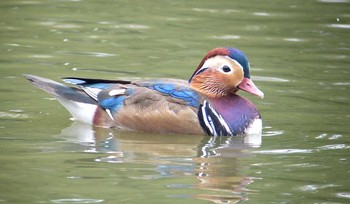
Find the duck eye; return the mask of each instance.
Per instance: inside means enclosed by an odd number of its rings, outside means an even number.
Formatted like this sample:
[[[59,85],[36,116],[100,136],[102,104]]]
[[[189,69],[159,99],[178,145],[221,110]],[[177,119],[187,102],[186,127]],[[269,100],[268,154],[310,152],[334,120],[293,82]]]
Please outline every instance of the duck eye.
[[[231,68],[229,66],[225,65],[222,67],[222,70],[226,73],[230,72],[231,70]]]

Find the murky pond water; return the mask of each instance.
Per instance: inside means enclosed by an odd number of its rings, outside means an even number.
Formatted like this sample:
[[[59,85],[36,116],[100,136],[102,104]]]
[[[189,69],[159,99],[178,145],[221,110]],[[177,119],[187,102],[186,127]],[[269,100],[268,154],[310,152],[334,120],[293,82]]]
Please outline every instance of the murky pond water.
[[[159,1],[55,0],[31,1],[5,0],[0,2],[0,165],[0,202],[5,203],[222,203],[350,203],[349,169],[350,127],[350,69],[350,2],[346,0],[247,1]],[[262,145],[248,145],[243,143],[241,137],[221,138],[181,135],[155,135],[143,133],[101,129],[69,120],[69,113],[47,94],[33,87],[20,74],[27,73],[55,79],[66,76],[105,78],[146,78],[169,77],[187,79],[207,51],[217,46],[231,46],[243,50],[250,60],[253,79],[265,94],[265,99],[261,100],[242,93],[256,104],[261,112],[264,119]]]

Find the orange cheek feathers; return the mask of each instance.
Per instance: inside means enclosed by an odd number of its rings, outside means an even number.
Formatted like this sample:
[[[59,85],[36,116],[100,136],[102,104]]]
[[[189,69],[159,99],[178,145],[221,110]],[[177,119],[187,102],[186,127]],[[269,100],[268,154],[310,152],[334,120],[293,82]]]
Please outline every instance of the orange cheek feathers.
[[[226,92],[229,91],[225,87],[225,82],[221,81],[221,77],[219,72],[218,71],[210,70],[210,69],[198,75],[196,75],[191,79],[190,84],[191,88],[208,97],[214,97],[212,98],[223,96],[227,94]]]

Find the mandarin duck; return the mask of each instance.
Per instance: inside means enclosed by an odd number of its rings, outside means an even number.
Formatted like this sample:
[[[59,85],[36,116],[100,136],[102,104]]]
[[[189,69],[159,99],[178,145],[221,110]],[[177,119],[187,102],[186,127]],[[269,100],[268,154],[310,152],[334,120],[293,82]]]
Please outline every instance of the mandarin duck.
[[[247,99],[236,94],[239,89],[263,98],[264,94],[256,86],[250,78],[250,66],[247,58],[243,52],[235,48],[223,47],[213,49],[206,54],[188,81],[177,79],[169,79],[137,80],[133,81],[125,80],[114,80],[79,78],[72,77],[63,78],[63,82],[74,85],[69,86],[41,77],[30,75],[24,75],[27,79],[39,88],[54,96],[71,114],[76,120],[106,128],[118,128],[130,130],[169,134],[203,134],[215,136],[231,136],[240,134],[261,133],[262,123],[260,114],[254,104]]]

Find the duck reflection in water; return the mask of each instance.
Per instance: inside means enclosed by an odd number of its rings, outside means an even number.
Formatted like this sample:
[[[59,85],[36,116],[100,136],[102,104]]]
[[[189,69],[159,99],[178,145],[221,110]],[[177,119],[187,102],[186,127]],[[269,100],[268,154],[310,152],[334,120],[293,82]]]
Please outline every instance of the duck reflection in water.
[[[155,174],[151,176],[151,179],[174,177],[193,176],[200,182],[190,185],[169,184],[168,188],[187,188],[203,190],[203,193],[192,195],[168,195],[175,197],[194,197],[199,199],[212,201],[215,203],[235,203],[247,199],[247,191],[246,186],[254,181],[250,177],[246,176],[242,176],[242,165],[239,164],[239,159],[250,156],[249,150],[260,146],[261,142],[261,135],[251,135],[227,137],[194,136],[182,135],[178,135],[171,137],[168,135],[151,134],[93,127],[90,125],[78,122],[74,122],[71,127],[63,129],[59,137],[65,139],[67,143],[63,146],[64,150],[72,151],[70,150],[89,152],[106,153],[102,158],[100,153],[95,162],[120,163],[145,164],[155,165]],[[149,175],[145,175],[149,179]]]

